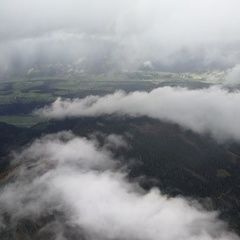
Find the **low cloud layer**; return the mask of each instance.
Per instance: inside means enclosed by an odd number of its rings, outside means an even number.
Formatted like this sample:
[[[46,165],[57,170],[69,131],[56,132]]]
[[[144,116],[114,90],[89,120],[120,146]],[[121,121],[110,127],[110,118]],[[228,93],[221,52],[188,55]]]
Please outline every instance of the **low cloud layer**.
[[[125,115],[136,117],[137,116],[147,116],[153,118],[178,124],[183,127],[194,131],[201,134],[211,134],[217,140],[222,141],[230,139],[240,141],[240,108],[239,110],[240,94],[238,91],[232,92],[217,87],[213,87],[206,89],[191,90],[184,88],[163,87],[155,89],[150,92],[134,92],[127,94],[125,92],[119,91],[112,94],[101,97],[97,96],[89,96],[83,99],[64,100],[58,99],[51,105],[37,111],[41,115],[50,118],[80,117],[81,116],[97,116],[110,114]]]
[[[217,219],[216,213],[203,210],[196,202],[183,199],[179,197],[171,198],[164,195],[157,189],[153,189],[147,192],[136,183],[129,182],[124,171],[120,167],[107,145],[100,146],[97,141],[75,136],[68,132],[63,132],[54,135],[50,135],[36,141],[20,153],[16,154],[15,160],[16,167],[10,175],[13,179],[1,191],[0,200],[2,216],[0,230],[1,232],[19,229],[19,222],[29,220],[36,225],[39,231],[35,232],[28,229],[38,239],[48,238],[50,233],[51,239],[91,239],[143,239],[156,240],[160,239],[169,240],[181,239],[190,240],[239,240],[236,235],[228,231],[225,224]],[[115,142],[118,136],[114,136]],[[106,142],[112,141],[107,138]]]
[[[229,70],[226,76],[226,81],[225,79],[224,84],[228,86],[233,87],[240,84],[240,64],[238,65],[237,65],[233,68]]]
[[[26,74],[31,68],[48,67],[59,70],[71,65],[67,70],[73,69],[95,71],[132,70],[148,64],[153,69],[180,71],[197,70],[203,70],[233,67],[240,62],[239,42],[240,36],[239,24],[240,18],[238,11],[240,4],[238,0],[198,0],[194,1],[186,0],[135,0],[131,1],[125,0],[59,0],[37,0],[33,1],[29,0],[1,0],[0,5],[0,72],[1,76],[9,72]]]

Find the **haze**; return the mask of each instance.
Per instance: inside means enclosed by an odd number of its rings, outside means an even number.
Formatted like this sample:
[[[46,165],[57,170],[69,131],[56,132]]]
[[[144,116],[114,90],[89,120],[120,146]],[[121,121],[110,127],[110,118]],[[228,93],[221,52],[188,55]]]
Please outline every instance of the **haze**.
[[[82,0],[65,0],[59,1],[53,0],[49,1],[45,0],[23,0],[19,1],[11,0],[2,0],[0,4],[0,72],[2,77],[11,73],[24,74],[34,67],[53,65],[76,65],[81,71],[100,72],[126,70],[130,71],[138,69],[146,65],[156,70],[171,71],[205,71],[215,69],[224,69],[233,68],[240,60],[239,46],[240,42],[239,13],[240,4],[238,0],[205,0],[199,1],[184,0],[180,1],[174,0],[103,0],[99,1],[93,0],[86,1]]]

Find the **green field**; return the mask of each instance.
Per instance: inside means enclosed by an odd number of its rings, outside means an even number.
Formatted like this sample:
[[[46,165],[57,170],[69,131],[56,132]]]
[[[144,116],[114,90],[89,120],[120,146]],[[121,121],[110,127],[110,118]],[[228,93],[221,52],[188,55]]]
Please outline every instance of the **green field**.
[[[6,81],[0,81],[0,121],[19,126],[31,126],[40,121],[36,116],[32,116],[32,113],[35,109],[51,103],[58,97],[67,98],[82,98],[91,95],[103,95],[111,93],[120,89],[127,92],[136,91],[149,91],[157,87],[164,86],[181,86],[204,87],[206,83],[191,81],[184,79],[178,79],[178,74],[150,72],[135,72],[131,73],[117,73],[113,74],[87,75],[81,76],[75,79],[46,77],[14,79],[9,79]]]
[[[30,127],[44,120],[42,118],[41,120],[38,116],[28,115],[10,115],[6,116],[2,115],[4,116],[0,116],[0,122],[4,122],[10,124],[21,127]]]

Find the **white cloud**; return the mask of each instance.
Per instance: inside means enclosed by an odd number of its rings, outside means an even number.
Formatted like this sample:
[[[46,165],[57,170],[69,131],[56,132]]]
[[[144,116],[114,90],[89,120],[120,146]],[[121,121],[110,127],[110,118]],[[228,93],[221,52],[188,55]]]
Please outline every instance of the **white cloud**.
[[[198,133],[209,133],[219,141],[232,139],[240,141],[240,111],[239,107],[240,95],[238,91],[232,92],[216,87],[212,87],[208,89],[191,90],[184,88],[163,87],[155,89],[150,92],[134,92],[127,94],[121,91],[101,97],[97,96],[89,96],[83,99],[64,100],[58,99],[51,105],[39,110],[37,113],[49,118],[59,118],[85,116],[98,116],[107,114],[111,114],[135,116],[146,116],[178,124],[185,128],[190,129]]]
[[[125,173],[108,164],[109,168],[106,169],[106,164],[100,156],[105,156],[108,162],[111,155],[105,147],[101,147],[95,142],[66,133],[59,134],[45,137],[37,141],[16,156],[17,162],[22,164],[15,170],[14,179],[2,191],[0,197],[1,211],[10,214],[8,225],[4,226],[3,218],[0,231],[9,227],[13,230],[20,219],[30,219],[36,222],[39,216],[55,215],[54,222],[43,227],[39,233],[49,231],[55,234],[55,239],[69,239],[65,234],[65,229],[68,225],[76,234],[85,235],[90,239],[146,239],[155,240],[159,239],[170,240],[180,239],[191,240],[211,240],[215,239],[224,240],[235,240],[239,239],[236,235],[228,231],[225,224],[217,219],[216,213],[203,210],[196,202],[183,199],[179,197],[171,198],[161,194],[157,189],[153,189],[148,192],[144,191],[137,183],[130,183],[125,176]],[[94,166],[104,165],[96,170]],[[92,150],[86,152],[86,148]],[[114,163],[116,159],[110,159]]]
[[[237,65],[228,71],[227,76],[226,74],[226,79],[224,83],[225,85],[230,86],[234,86],[240,84],[240,64]]]
[[[124,149],[128,148],[128,145],[125,138],[123,136],[114,134],[109,134],[111,135],[106,136],[105,142],[105,146],[111,149],[126,148]]]
[[[1,0],[0,5],[0,49],[1,53],[0,64],[0,71],[9,70],[19,67],[31,67],[40,62],[47,63],[74,63],[80,58],[93,62],[101,57],[101,61],[112,62],[120,68],[131,69],[147,61],[152,62],[152,66],[170,66],[179,68],[191,69],[232,66],[240,62],[239,44],[240,32],[239,28],[240,18],[238,11],[240,5],[238,0],[198,0],[194,1],[186,0],[179,1],[175,0],[100,0],[63,0],[59,1],[55,0],[48,1],[44,0],[23,0],[19,1],[11,0]]]

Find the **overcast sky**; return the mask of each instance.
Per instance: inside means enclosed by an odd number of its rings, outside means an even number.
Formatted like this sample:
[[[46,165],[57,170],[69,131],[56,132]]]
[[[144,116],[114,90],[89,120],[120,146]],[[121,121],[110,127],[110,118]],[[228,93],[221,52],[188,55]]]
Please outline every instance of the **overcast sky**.
[[[234,67],[240,60],[240,30],[239,26],[240,20],[239,10],[240,4],[239,0],[115,0],[1,0],[0,5],[0,73],[21,70],[25,71],[33,66],[53,63],[76,64],[80,66],[84,63],[93,68],[101,64],[105,70],[117,69],[132,70],[137,68],[147,61],[151,61],[155,68],[175,71],[200,70]]]

